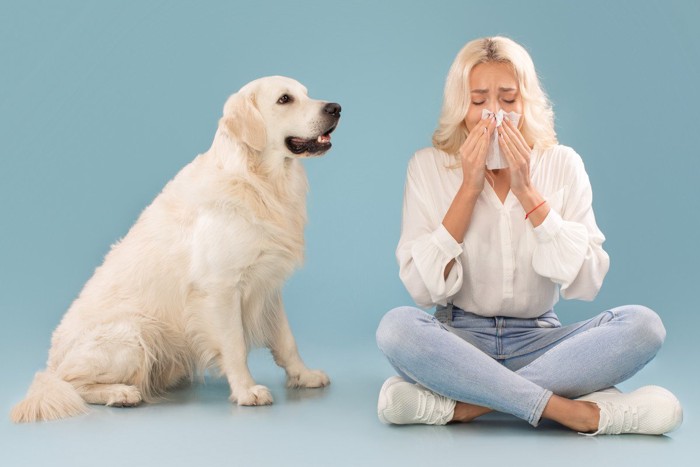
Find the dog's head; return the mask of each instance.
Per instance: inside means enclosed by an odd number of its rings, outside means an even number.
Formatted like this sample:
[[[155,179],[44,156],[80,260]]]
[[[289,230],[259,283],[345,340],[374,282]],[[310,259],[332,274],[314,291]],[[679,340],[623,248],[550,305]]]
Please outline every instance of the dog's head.
[[[339,121],[341,108],[339,104],[310,99],[304,86],[292,79],[279,76],[272,76],[250,82],[229,98],[224,107],[224,114],[218,126],[233,138],[246,145],[253,151],[280,154],[286,157],[301,157],[322,155],[332,147],[330,134],[336,127]]]

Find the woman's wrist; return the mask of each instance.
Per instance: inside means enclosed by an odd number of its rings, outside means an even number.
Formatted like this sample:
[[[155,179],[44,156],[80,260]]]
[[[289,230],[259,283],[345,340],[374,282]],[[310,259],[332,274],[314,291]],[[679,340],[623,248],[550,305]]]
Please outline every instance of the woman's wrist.
[[[483,190],[483,185],[480,189],[471,185],[466,184],[462,183],[458,191],[457,195],[464,200],[474,201],[474,203]]]
[[[528,187],[530,188],[520,193],[514,193],[520,202],[524,210],[527,214],[526,219],[530,221],[534,227],[539,226],[545,219],[549,212],[550,208],[544,197],[533,187]]]
[[[458,243],[462,243],[471,219],[471,216],[479,194],[473,187],[462,185],[455,195],[450,207],[444,217],[442,223],[445,228]]]

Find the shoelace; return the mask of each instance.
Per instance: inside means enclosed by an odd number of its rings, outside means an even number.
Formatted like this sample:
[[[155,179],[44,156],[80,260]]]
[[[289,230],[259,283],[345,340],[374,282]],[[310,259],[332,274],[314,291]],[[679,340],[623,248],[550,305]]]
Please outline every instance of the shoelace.
[[[429,402],[429,398],[434,397],[430,392],[426,391],[420,391],[418,394],[418,410],[417,415],[420,420],[424,419],[428,408]]]
[[[637,408],[623,404],[615,404],[608,402],[601,404],[604,405],[608,416],[606,426],[602,429],[605,432],[618,434],[624,432],[637,431],[639,427],[639,418]]]

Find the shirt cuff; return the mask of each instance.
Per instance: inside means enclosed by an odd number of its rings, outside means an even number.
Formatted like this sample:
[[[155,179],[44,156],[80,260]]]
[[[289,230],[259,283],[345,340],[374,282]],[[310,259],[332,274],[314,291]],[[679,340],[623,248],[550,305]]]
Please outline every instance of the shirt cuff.
[[[433,232],[432,239],[433,243],[444,253],[451,259],[455,258],[461,255],[463,250],[461,244],[457,242],[441,223],[438,228]]]
[[[553,240],[557,235],[561,229],[564,222],[560,215],[550,207],[548,215],[540,225],[534,228],[534,232],[539,243],[545,243]]]

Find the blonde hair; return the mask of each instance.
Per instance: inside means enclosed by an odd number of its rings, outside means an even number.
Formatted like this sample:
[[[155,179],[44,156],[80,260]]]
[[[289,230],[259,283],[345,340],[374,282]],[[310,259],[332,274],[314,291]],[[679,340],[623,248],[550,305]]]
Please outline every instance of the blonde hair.
[[[496,36],[474,40],[466,44],[457,55],[448,73],[445,86],[443,105],[437,128],[433,135],[433,146],[455,156],[469,133],[466,127],[465,119],[470,103],[469,75],[473,67],[481,63],[496,62],[507,63],[511,65],[519,85],[519,90],[523,104],[523,111],[521,131],[528,144],[535,149],[545,149],[557,144],[556,134],[554,128],[554,115],[551,103],[541,87],[531,58],[524,48],[509,38]]]

